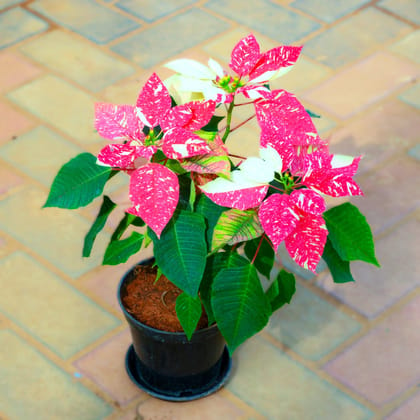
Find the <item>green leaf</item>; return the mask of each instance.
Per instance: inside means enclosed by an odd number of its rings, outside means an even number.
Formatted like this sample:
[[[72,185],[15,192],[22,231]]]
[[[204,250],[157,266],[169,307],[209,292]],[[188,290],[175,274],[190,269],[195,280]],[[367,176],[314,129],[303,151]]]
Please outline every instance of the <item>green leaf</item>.
[[[249,265],[249,261],[247,259],[235,252],[221,252],[214,254],[207,259],[207,263],[205,269],[204,276],[202,277],[211,279],[211,282],[213,282],[215,278],[221,270],[227,268],[244,267]]]
[[[102,194],[105,184],[111,176],[112,170],[110,167],[100,166],[96,164],[96,157],[89,153],[82,153],[77,156],[64,165],[59,171],[54,180],[44,207],[55,207],[73,209],[85,206],[90,203],[93,199]]]
[[[196,328],[201,316],[202,312],[202,307],[200,299],[198,296],[194,298],[185,293],[178,296],[175,307],[178,318],[189,341],[190,340]]]
[[[136,253],[140,250],[142,243],[143,239],[143,235],[137,232],[132,232],[130,236],[124,239],[115,241],[111,241],[106,249],[102,265],[115,265],[126,262],[130,256]]]
[[[204,275],[201,282],[199,292],[201,300],[208,318],[208,324],[209,326],[215,322],[213,311],[211,305],[211,296],[212,284],[213,278]]]
[[[82,252],[83,257],[89,257],[91,253],[92,247],[97,235],[104,227],[109,215],[115,209],[116,205],[108,196],[104,196],[102,205],[96,218],[90,229],[86,235],[84,239],[83,254]]]
[[[230,209],[227,207],[223,207],[216,204],[206,196],[203,194],[201,194],[197,202],[196,207],[196,212],[204,216],[207,224],[206,237],[208,248],[210,249],[213,236],[214,227],[215,227],[221,215],[224,211]]]
[[[315,113],[308,109],[306,109],[306,111],[312,119],[313,118],[321,118],[321,116]]]
[[[186,170],[193,172],[201,173],[206,174],[216,174],[224,178],[228,178],[230,175],[230,170],[231,166],[229,158],[227,155],[214,155],[209,154],[205,155],[201,155],[186,159],[181,162],[182,167]]]
[[[145,224],[141,219],[140,217],[127,213],[125,213],[111,237],[111,241],[115,241],[121,238],[122,235],[131,224],[132,224],[139,227],[146,225]]]
[[[255,267],[249,264],[242,266],[222,269],[217,275],[214,281],[212,289],[212,306],[217,325],[228,344],[229,352],[232,354],[235,349],[246,340],[265,327],[271,314],[271,310],[270,305],[259,280]]]
[[[216,138],[217,134],[217,131],[199,130],[198,130],[193,133],[197,135],[201,138],[208,141],[212,141]]]
[[[178,209],[187,210],[191,209],[190,208],[190,202],[192,190],[192,185],[193,183],[189,174],[186,174],[188,173],[178,176],[179,190],[179,194]]]
[[[218,130],[218,126],[219,122],[225,118],[224,116],[220,116],[214,115],[211,119],[209,123],[200,130],[214,132],[217,132]]]
[[[188,211],[181,210],[172,218],[162,233],[159,240],[155,233],[149,229],[149,234],[153,241],[154,245],[154,254],[157,264],[168,279],[181,289],[193,297],[197,296],[206,263],[207,248],[205,240],[205,223],[202,215]]]
[[[278,274],[275,280],[266,292],[266,295],[270,303],[272,312],[273,312],[282,307],[285,303],[289,304],[296,290],[295,279],[294,275],[282,269]]]
[[[174,159],[168,159],[164,153],[160,150],[158,150],[154,155],[152,159],[152,162],[157,163],[162,163],[162,161],[166,161],[165,166],[172,171],[178,174],[182,174],[186,173],[186,169],[185,171],[181,166],[179,161]]]
[[[332,276],[335,283],[343,283],[355,281],[353,277],[350,270],[350,265],[349,261],[342,260],[332,245],[328,237],[325,245],[324,250],[322,257],[327,264]]]
[[[131,220],[130,224],[132,224],[134,226],[141,227],[145,226],[145,222],[140,218],[141,217],[135,216],[133,220],[133,218],[129,219]],[[133,214],[132,216],[134,216]]]
[[[246,259],[240,256],[236,253],[225,252],[221,252],[213,255],[208,258],[202,281],[200,287],[200,296],[208,317],[209,325],[213,324],[215,320],[211,304],[212,285],[215,277],[222,269],[226,268],[242,266],[246,266],[250,263]]]
[[[177,104],[175,100],[172,95],[170,95],[171,101],[171,107],[173,107],[177,106]]]
[[[156,284],[163,274],[160,268],[161,267],[157,267],[157,272],[156,277],[154,283],[155,284]]]
[[[191,180],[190,186],[189,203],[189,209],[193,211],[195,206],[194,206],[196,198],[196,187],[193,181]]]
[[[231,209],[222,213],[214,229],[211,251],[222,248],[225,244],[232,245],[236,243],[250,240],[260,236],[264,232],[260,224],[256,209],[246,210]]]
[[[254,258],[255,254],[257,253],[256,258],[255,256],[254,264],[257,270],[268,279],[270,279],[270,275],[274,262],[275,257],[275,253],[272,247],[268,241],[264,237],[260,237],[246,242],[244,249],[246,255],[251,262]]]
[[[201,174],[216,174],[227,179],[230,179],[231,173],[231,163],[226,148],[220,138],[215,136],[217,133],[201,131],[200,133],[206,133],[200,136],[205,139],[210,149],[209,153],[184,159],[180,162],[183,168],[191,172],[195,172]]]
[[[148,233],[148,231],[147,229],[144,233],[144,241],[143,243],[145,248],[146,248],[152,243],[152,239],[150,237]]]
[[[323,214],[329,234],[328,236],[332,245],[342,260],[348,261],[361,260],[379,266],[379,264],[375,256],[374,245],[371,229],[364,216],[360,212],[357,207],[348,202],[341,205],[330,209]]]

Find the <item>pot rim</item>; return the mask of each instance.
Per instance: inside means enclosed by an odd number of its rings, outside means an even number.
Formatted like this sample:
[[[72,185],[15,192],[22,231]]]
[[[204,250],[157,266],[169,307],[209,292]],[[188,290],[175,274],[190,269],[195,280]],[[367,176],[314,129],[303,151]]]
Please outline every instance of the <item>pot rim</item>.
[[[132,316],[126,309],[123,304],[121,297],[121,290],[124,283],[133,270],[137,265],[144,264],[153,261],[155,257],[151,257],[141,261],[134,266],[129,269],[122,277],[118,285],[117,292],[117,297],[119,305],[123,312],[125,316],[129,318],[133,323],[145,329],[150,331],[152,333],[156,333],[164,335],[168,335],[187,338],[185,332],[174,332],[162,330],[157,329],[141,322]],[[204,334],[210,330],[214,330],[217,329],[217,324],[215,323],[205,328],[202,328],[198,330],[194,331],[193,336]]]

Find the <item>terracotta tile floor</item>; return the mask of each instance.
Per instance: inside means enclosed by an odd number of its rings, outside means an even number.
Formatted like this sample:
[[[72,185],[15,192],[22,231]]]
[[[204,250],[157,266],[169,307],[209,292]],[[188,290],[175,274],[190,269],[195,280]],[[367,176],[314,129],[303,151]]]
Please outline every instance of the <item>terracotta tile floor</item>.
[[[23,420],[248,419],[323,420],[388,419],[418,420],[420,405],[420,317],[419,260],[420,91],[415,82],[420,72],[419,27],[420,4],[415,0],[248,0],[173,0],[163,1],[141,0],[0,0],[0,330],[0,420]],[[294,306],[280,310],[263,332],[240,348],[234,356],[234,372],[227,386],[211,397],[188,403],[168,403],[153,398],[135,388],[124,372],[123,359],[131,338],[115,299],[116,283],[134,260],[120,267],[99,267],[99,254],[110,234],[104,231],[93,259],[80,259],[82,239],[98,203],[72,213],[56,209],[40,210],[53,176],[61,163],[83,150],[95,153],[103,142],[93,130],[92,118],[94,101],[134,102],[139,88],[153,70],[165,78],[170,74],[160,66],[173,57],[185,56],[202,60],[211,55],[226,66],[232,43],[252,31],[267,49],[281,43],[306,44],[295,70],[275,84],[295,92],[307,107],[324,116],[317,123],[322,136],[331,139],[333,152],[365,155],[358,180],[367,195],[358,202],[374,228],[382,269],[355,263],[354,272],[361,278],[357,284],[335,286],[326,272],[314,278],[301,271]],[[258,129],[251,124],[239,147],[251,147]],[[120,183],[112,188],[123,201],[126,187]]]

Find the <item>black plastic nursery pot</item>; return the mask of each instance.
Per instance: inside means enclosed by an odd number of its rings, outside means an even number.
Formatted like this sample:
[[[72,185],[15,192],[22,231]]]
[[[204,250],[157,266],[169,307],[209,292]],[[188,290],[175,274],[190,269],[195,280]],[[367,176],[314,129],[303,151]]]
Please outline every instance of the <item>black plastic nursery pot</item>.
[[[155,329],[144,324],[135,319],[126,309],[123,304],[127,286],[134,278],[134,266],[122,279],[118,288],[118,300],[130,328],[133,341],[133,345],[128,349],[126,357],[126,370],[132,381],[141,389],[153,396],[170,401],[185,401],[192,400],[207,396],[221,388],[226,381],[231,369],[231,359],[227,350],[225,341],[216,325],[197,330],[189,341],[183,332],[168,332]],[[147,260],[140,264],[147,264],[153,260]]]

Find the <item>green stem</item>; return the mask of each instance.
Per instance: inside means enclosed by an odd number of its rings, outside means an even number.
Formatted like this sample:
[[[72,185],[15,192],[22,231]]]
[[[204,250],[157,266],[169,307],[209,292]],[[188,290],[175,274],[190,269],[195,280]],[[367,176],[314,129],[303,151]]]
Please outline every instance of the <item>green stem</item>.
[[[225,143],[230,132],[231,121],[232,117],[233,110],[235,105],[234,104],[234,100],[232,100],[227,111],[227,120],[226,118],[227,123],[226,127],[225,132],[222,139],[223,143]]]

